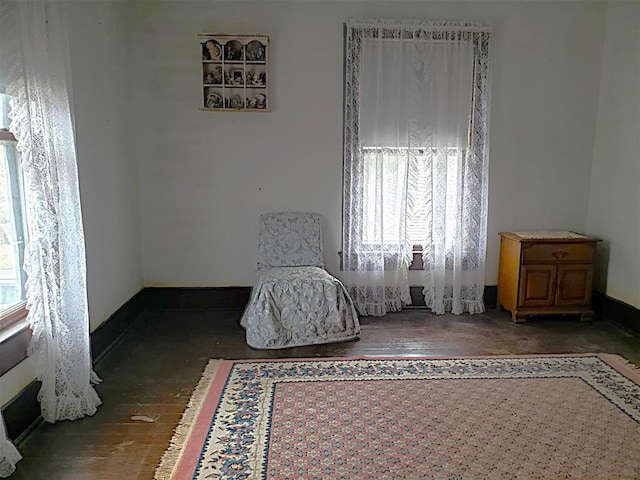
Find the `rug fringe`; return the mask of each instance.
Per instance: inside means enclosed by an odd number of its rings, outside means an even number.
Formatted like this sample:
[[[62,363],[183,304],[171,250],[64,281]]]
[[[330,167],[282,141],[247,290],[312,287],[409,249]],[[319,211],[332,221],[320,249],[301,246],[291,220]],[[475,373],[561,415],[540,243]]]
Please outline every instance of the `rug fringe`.
[[[223,360],[212,359],[208,362],[198,383],[194,390],[183,414],[177,426],[174,431],[169,447],[165,452],[155,472],[154,480],[170,480],[177,465],[192,426],[197,418],[209,388]]]
[[[626,359],[622,356],[617,354],[596,354],[603,360],[618,371],[638,383],[640,383],[640,366]]]

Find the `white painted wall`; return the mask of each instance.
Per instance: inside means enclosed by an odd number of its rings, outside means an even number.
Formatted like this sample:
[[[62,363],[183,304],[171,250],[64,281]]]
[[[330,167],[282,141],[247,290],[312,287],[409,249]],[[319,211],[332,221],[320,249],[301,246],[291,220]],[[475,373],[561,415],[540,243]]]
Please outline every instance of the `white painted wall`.
[[[600,288],[610,296],[640,309],[640,1],[611,1],[608,7],[602,67],[602,71],[588,213],[588,232],[605,240],[603,247],[604,259],[609,261],[603,265],[606,281],[601,282]]]
[[[0,377],[0,406],[6,405],[11,399],[17,395],[31,383],[36,377],[36,363],[35,358],[29,357],[17,365]]]
[[[69,18],[69,36],[72,70],[72,86],[75,115],[77,152],[87,260],[87,281],[91,331],[97,327],[142,288],[142,261],[137,169],[135,159],[132,154],[131,109],[129,66],[130,34],[131,27],[126,5],[118,2],[96,2],[74,1],[64,3]]]
[[[91,2],[76,1],[63,3],[67,15],[72,71],[73,107],[75,111],[76,137],[80,187],[86,246],[88,298],[91,330],[95,329],[124,303],[142,288],[142,265],[137,188],[137,170],[130,146],[129,80],[127,71],[130,27],[128,23],[126,4],[117,2]],[[28,358],[0,378],[0,405],[4,405],[35,378],[34,362]]]
[[[338,253],[341,248],[342,188],[343,21],[352,16],[487,21],[494,23],[493,96],[491,118],[491,147],[487,284],[497,284],[498,232],[503,230],[560,228],[585,231],[606,9],[604,2],[527,2],[519,1],[427,2],[383,1],[227,2],[166,1],[140,3],[132,47],[136,68],[134,121],[139,161],[145,285],[198,286],[250,285],[254,282],[258,214],[282,209],[318,211],[324,218],[325,255],[329,272],[340,275]],[[271,41],[271,102],[272,113],[216,113],[200,111],[200,54],[196,34],[213,32],[269,34]]]

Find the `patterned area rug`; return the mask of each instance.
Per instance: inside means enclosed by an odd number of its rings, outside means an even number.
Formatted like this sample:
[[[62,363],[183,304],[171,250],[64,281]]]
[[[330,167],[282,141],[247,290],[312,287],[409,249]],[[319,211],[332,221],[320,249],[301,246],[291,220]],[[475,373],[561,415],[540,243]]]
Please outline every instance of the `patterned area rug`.
[[[497,478],[640,479],[640,374],[616,355],[569,355],[433,359],[427,358],[360,358],[282,361],[211,361],[195,391],[169,448],[156,472],[156,480],[175,479],[274,480],[297,479],[438,479]]]

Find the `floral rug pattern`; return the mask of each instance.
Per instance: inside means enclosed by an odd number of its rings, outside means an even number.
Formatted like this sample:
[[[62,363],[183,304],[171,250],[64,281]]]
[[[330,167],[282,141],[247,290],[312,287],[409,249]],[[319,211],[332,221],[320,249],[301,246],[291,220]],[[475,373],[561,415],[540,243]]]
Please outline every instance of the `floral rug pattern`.
[[[288,361],[233,361],[214,413],[203,420],[210,424],[192,478],[233,480],[338,479],[595,478],[640,478],[640,385],[597,355],[578,356],[498,357],[446,359],[407,358],[403,359],[339,359]]]

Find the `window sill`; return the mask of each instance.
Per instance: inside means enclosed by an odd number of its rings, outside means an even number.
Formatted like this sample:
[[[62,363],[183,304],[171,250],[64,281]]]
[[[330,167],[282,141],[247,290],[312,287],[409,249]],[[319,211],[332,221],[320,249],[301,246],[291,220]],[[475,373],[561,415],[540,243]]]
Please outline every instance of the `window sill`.
[[[26,306],[26,301],[23,301],[10,308],[3,311],[0,315],[0,340],[2,337],[2,333],[13,325],[22,321],[27,318],[28,312]]]
[[[0,375],[2,375],[27,358],[27,349],[32,336],[32,332],[26,320],[27,312],[24,304],[22,304],[4,315],[0,321],[4,326],[0,331]]]
[[[422,270],[423,268],[422,251],[422,247],[418,245],[414,245],[412,251],[413,258],[411,263],[408,270]],[[343,252],[339,250],[338,254],[340,258],[340,270],[343,271],[343,265],[342,256]]]
[[[15,336],[30,328],[28,323],[25,318],[17,321],[11,325],[1,330],[0,331],[0,345],[4,345],[4,343],[8,341]]]

